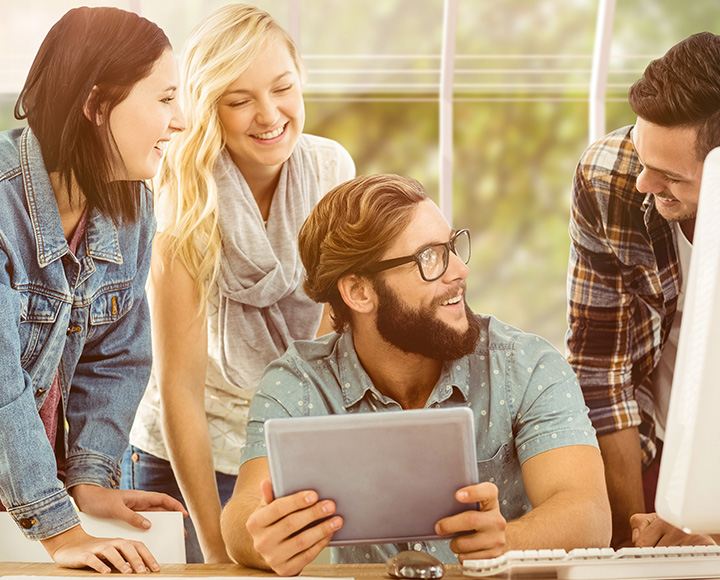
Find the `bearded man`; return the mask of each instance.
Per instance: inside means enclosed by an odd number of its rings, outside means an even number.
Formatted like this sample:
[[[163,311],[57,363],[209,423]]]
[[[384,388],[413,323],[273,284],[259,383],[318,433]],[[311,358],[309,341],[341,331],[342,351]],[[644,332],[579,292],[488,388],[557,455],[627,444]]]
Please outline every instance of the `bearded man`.
[[[471,238],[467,230],[454,231],[417,181],[393,175],[370,175],[350,180],[328,193],[312,211],[299,234],[299,251],[307,273],[304,288],[313,301],[331,304],[335,333],[310,341],[298,341],[267,368],[250,407],[247,436],[234,495],[223,511],[222,528],[228,552],[237,562],[247,566],[270,569],[281,575],[296,575],[317,556],[343,524],[333,502],[310,490],[275,499],[272,494],[263,428],[265,420],[275,417],[383,412],[407,409],[468,406],[475,415],[479,484],[459,489],[454,497],[461,502],[481,506],[436,522],[437,535],[461,534],[450,540],[332,547],[333,562],[357,563],[382,562],[397,552],[411,548],[424,550],[446,563],[497,556],[509,549],[600,547],[610,543],[611,522],[600,452],[575,375],[563,356],[541,338],[521,332],[489,316],[473,314],[465,301]]]

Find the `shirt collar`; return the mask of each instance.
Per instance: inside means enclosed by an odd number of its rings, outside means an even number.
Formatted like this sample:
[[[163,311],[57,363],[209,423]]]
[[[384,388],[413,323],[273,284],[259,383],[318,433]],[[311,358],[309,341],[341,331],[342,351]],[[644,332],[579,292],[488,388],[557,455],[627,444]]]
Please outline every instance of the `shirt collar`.
[[[39,142],[30,129],[23,130],[20,146],[20,155],[24,188],[36,242],[38,265],[45,267],[69,252],[69,247],[65,239],[57,203],[48,173],[45,167]],[[85,236],[86,242],[85,254],[101,260],[122,264],[122,259],[117,230],[112,221],[94,208],[89,214]]]
[[[362,400],[368,391],[375,393],[380,401],[389,399],[377,390],[372,381],[360,362],[353,343],[351,330],[346,330],[341,335],[335,346],[335,360],[338,367],[338,373],[340,377],[344,408],[348,410]],[[468,356],[455,361],[446,361],[443,365],[440,377],[427,401],[426,408],[443,402],[450,398],[456,389],[467,402],[469,393],[470,362]]]

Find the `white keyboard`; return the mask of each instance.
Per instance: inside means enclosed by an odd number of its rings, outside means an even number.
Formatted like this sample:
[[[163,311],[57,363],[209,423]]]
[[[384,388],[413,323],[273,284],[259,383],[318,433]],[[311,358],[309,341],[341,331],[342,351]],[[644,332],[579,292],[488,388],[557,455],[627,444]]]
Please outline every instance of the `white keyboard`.
[[[554,572],[560,580],[598,580],[622,578],[626,580],[641,579],[681,579],[720,578],[720,546],[683,546],[679,547],[623,548],[616,551],[610,548],[600,549],[549,550],[534,550],[510,551],[497,558],[480,560],[468,560],[463,563],[463,573],[472,576],[491,576],[501,574],[549,574]]]

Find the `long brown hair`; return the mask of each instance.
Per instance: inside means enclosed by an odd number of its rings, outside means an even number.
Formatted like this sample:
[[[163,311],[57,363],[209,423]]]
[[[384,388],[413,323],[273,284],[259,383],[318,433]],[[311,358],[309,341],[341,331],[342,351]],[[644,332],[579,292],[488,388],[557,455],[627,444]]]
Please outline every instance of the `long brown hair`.
[[[80,7],[69,11],[51,28],[37,53],[15,107],[15,118],[25,119],[39,142],[47,172],[59,172],[62,182],[72,194],[74,182],[87,200],[88,208],[96,208],[117,223],[120,219],[136,220],[139,214],[141,201],[141,181],[114,181],[112,160],[119,154],[108,122],[99,125],[90,120],[101,116],[107,119],[111,111],[128,95],[135,84],[150,74],[154,64],[170,46],[168,38],[157,25],[131,12],[109,7]]]

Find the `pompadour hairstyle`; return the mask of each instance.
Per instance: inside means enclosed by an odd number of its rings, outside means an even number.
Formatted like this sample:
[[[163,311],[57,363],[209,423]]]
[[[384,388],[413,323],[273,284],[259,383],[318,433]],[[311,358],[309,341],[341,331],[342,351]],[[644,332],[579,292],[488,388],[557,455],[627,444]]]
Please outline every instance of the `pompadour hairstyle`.
[[[419,182],[411,178],[388,174],[358,176],[337,186],[324,196],[308,217],[299,233],[299,252],[306,271],[304,290],[310,298],[317,302],[330,304],[332,308],[332,322],[334,330],[341,332],[351,324],[351,315],[338,290],[338,281],[344,276],[350,274],[363,274],[370,265],[382,259],[384,253],[394,240],[411,223],[418,203],[428,198],[426,191]]]

